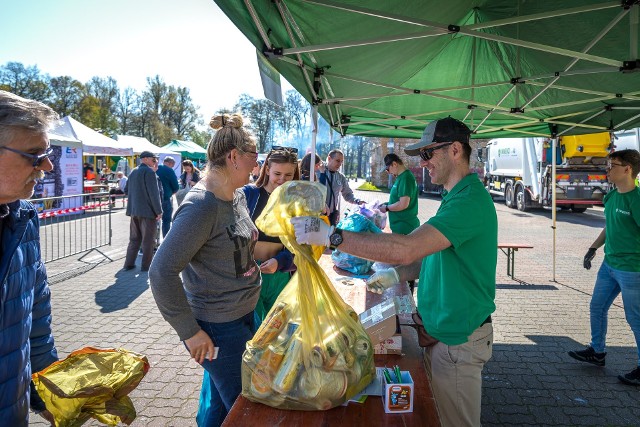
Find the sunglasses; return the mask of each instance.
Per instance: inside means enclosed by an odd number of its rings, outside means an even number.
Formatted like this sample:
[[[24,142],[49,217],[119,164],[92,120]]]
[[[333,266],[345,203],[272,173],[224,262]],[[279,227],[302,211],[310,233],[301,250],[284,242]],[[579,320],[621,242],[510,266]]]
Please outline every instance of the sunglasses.
[[[296,154],[298,153],[298,148],[292,147],[286,147],[282,146],[272,145],[271,150],[272,151],[287,151]]]
[[[53,153],[53,148],[49,147],[46,150],[43,154],[37,155],[32,154],[28,153],[22,151],[7,147],[0,147],[0,149],[4,149],[18,154],[32,161],[33,168],[40,167],[44,160],[50,157]]]
[[[437,150],[448,146],[454,143],[455,142],[449,142],[435,147],[429,148],[425,148],[421,150],[420,150],[419,154],[422,160],[426,161],[431,160],[433,156],[433,152]]]

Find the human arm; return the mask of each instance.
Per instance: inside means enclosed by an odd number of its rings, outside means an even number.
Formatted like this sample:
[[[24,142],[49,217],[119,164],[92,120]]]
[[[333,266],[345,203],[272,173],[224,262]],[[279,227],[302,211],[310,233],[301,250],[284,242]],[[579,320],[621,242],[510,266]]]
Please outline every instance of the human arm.
[[[162,215],[162,208],[160,191],[158,187],[159,185],[159,181],[155,172],[149,168],[144,175],[144,180],[145,192],[147,196],[149,205],[154,215],[157,217]]]
[[[170,167],[169,182],[169,183],[171,191],[171,195],[175,194],[180,188],[180,186],[176,175],[174,171]]]
[[[603,228],[598,236],[595,240],[590,246],[590,248],[598,249],[599,248],[605,244],[606,236],[606,228],[607,227]]]
[[[341,190],[342,197],[348,202],[354,204],[360,205],[365,203],[361,199],[356,198],[353,192],[348,183],[348,179],[342,174],[338,172],[335,173],[339,174],[342,183]]]
[[[195,336],[202,330],[193,315],[187,299],[180,274],[186,267],[210,237],[210,232],[215,215],[215,211],[208,215],[203,214],[208,210],[199,208],[192,203],[184,202],[176,212],[172,226],[175,231],[173,238],[164,240],[153,259],[149,273],[149,277],[152,293],[163,318],[175,329],[180,339],[184,341],[195,360],[209,345],[205,338]],[[199,227],[192,227],[196,222]]]
[[[339,246],[340,251],[365,259],[403,265],[410,264],[427,256],[445,249],[451,246],[451,242],[437,229],[429,224],[424,224],[408,235],[381,233],[358,233],[342,231],[343,242]],[[296,238],[299,243],[306,244],[322,245],[329,246],[329,237],[334,228],[329,226],[317,217],[298,217],[291,220],[296,232]]]
[[[411,200],[409,196],[402,196],[398,201],[392,204],[385,203],[379,207],[382,213],[392,211],[401,211],[407,209],[409,205]]]
[[[585,255],[583,259],[583,267],[588,270],[591,268],[591,262],[595,256],[598,248],[605,244],[606,236],[606,226],[600,233],[596,239],[592,244]]]

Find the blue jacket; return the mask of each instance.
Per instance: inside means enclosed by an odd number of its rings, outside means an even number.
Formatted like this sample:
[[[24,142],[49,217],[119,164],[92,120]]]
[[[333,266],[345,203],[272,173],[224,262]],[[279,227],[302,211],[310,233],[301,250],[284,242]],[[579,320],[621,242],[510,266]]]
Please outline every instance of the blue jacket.
[[[288,249],[284,248],[274,257],[278,263],[278,271],[289,272],[296,271],[296,267],[294,263],[294,256]],[[252,184],[248,184],[242,188],[245,195],[250,216],[252,217],[256,208],[260,193],[260,188]]]
[[[58,359],[51,330],[51,316],[50,291],[44,265],[41,261],[38,218],[34,208],[28,201],[17,201],[9,204],[9,215],[0,222],[1,231],[0,276],[0,424],[10,426],[27,426],[29,410],[29,388],[32,372],[40,371]]]
[[[166,201],[170,200],[173,195],[180,189],[177,177],[173,169],[168,166],[163,165],[159,165],[156,174],[159,178],[162,184],[163,190],[162,200]]]

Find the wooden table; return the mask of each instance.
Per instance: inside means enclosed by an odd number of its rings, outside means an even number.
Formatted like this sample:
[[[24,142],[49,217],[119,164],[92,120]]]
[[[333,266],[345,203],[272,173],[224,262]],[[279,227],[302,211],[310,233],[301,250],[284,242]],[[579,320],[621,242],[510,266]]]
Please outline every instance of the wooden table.
[[[423,365],[421,349],[418,345],[417,335],[413,328],[401,327],[403,342],[403,355],[375,355],[375,366],[388,366],[399,365],[401,369],[410,371],[415,387],[413,413],[395,414],[385,414],[380,396],[369,396],[363,404],[354,403],[324,411],[298,411],[277,409],[258,403],[252,402],[240,395],[224,421],[223,426],[278,426],[282,427],[361,426],[441,426],[440,420],[428,377]],[[336,289],[347,303],[351,305],[358,313],[389,298],[409,294],[409,286],[404,283],[391,288],[381,295],[367,292],[361,279],[352,279],[353,285],[348,286],[333,282]],[[339,276],[351,276],[347,272],[335,270],[329,256],[323,255],[320,263],[332,280]],[[410,316],[402,315],[399,323],[410,323]]]

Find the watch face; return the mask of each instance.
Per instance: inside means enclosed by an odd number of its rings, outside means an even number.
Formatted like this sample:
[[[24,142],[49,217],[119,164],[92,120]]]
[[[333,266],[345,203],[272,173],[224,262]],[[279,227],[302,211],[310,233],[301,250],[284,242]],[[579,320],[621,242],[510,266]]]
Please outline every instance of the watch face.
[[[332,246],[336,246],[340,245],[343,241],[343,238],[341,234],[337,233],[333,233],[330,237],[330,242]]]

